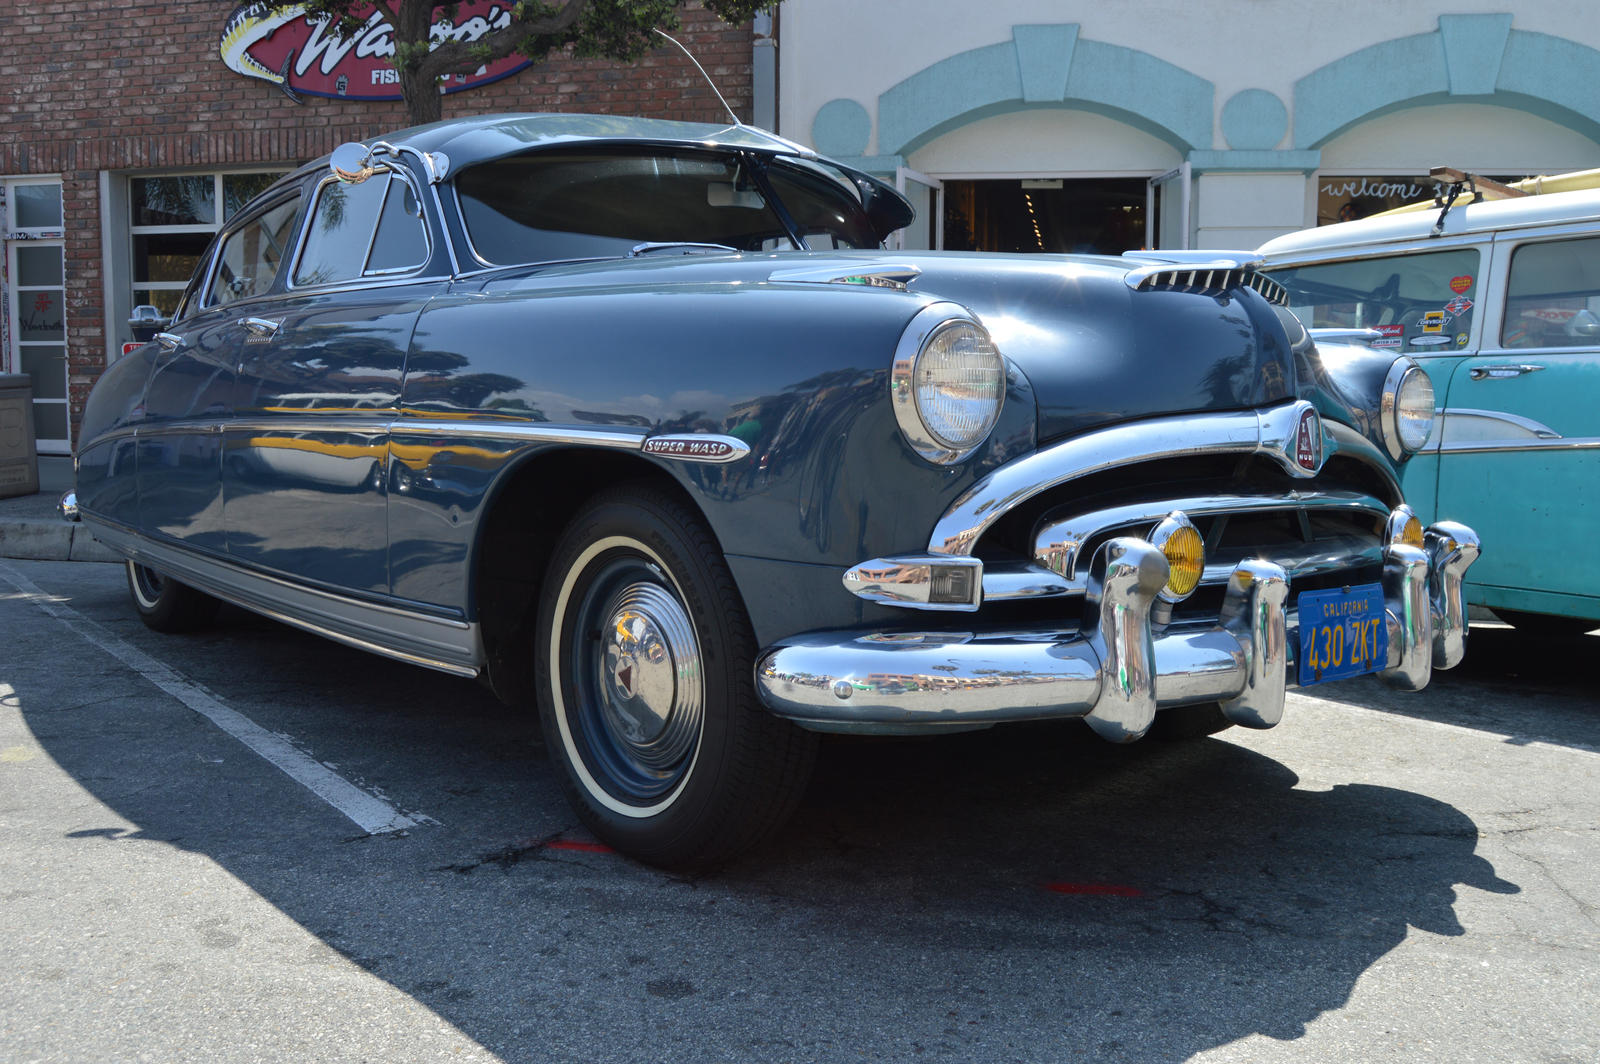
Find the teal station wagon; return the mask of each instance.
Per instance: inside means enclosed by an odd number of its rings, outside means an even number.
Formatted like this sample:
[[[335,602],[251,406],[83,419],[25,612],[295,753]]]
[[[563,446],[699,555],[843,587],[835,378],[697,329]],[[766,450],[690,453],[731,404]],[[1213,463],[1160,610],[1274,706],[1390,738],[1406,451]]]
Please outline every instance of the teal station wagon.
[[[1405,498],[1425,518],[1468,521],[1487,548],[1467,583],[1468,603],[1488,607],[1510,624],[1546,633],[1582,633],[1600,625],[1600,562],[1586,552],[1542,549],[1544,543],[1588,543],[1600,521],[1600,190],[1538,195],[1453,206],[1385,215],[1284,236],[1259,248],[1265,271],[1287,289],[1293,309],[1311,329],[1365,329],[1370,346],[1416,359],[1431,379],[1440,416],[1430,442],[1401,473]]]

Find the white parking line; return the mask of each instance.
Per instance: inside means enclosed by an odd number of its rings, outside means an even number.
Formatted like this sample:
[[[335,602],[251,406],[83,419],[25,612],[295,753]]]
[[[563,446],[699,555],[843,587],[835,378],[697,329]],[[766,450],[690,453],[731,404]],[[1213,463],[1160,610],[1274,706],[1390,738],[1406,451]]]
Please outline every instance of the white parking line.
[[[106,652],[193,711],[200,714],[316,795],[369,834],[382,834],[416,827],[419,821],[403,814],[381,799],[356,786],[279,736],[267,731],[206,690],[37,587],[14,568],[0,560],[0,576],[37,607],[88,642]]]

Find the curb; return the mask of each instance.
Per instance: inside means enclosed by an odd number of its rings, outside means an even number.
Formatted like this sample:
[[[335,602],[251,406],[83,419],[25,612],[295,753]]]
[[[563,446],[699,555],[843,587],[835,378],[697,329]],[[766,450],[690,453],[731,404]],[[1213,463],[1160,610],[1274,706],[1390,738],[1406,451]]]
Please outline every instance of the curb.
[[[23,560],[66,561],[122,562],[122,556],[94,540],[86,528],[57,519],[43,519],[13,518],[0,521],[0,557]]]

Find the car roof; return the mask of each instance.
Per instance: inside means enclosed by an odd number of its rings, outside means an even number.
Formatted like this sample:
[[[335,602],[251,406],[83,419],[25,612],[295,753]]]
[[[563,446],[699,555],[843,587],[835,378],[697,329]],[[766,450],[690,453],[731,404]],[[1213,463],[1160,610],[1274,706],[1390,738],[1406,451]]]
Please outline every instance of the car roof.
[[[1557,224],[1600,220],[1600,190],[1583,190],[1471,203],[1459,202],[1446,213],[1441,236],[1457,236]],[[1430,238],[1440,215],[1437,208],[1382,215],[1300,231],[1270,240],[1259,247],[1258,254],[1263,258],[1279,260],[1316,252]]]
[[[499,114],[447,120],[376,138],[397,145],[404,144],[426,152],[442,152],[450,158],[452,170],[535,148],[590,142],[621,143],[679,144],[738,149],[816,157],[816,152],[758,128],[739,124],[713,124],[599,114],[525,113]]]

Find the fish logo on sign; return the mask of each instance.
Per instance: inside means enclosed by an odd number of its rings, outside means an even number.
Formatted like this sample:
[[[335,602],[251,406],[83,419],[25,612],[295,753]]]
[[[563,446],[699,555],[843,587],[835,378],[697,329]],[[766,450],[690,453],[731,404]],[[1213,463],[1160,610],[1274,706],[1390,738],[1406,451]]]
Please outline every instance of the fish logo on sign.
[[[354,5],[351,12],[362,23],[348,38],[340,35],[337,19],[308,13],[304,3],[265,8],[253,2],[240,4],[225,22],[218,45],[223,63],[235,72],[274,83],[296,101],[301,94],[338,98],[381,100],[401,100],[398,72],[391,62],[396,53],[392,29],[371,3]],[[459,4],[433,6],[450,8],[452,16],[436,18],[429,30],[433,46],[452,40],[470,44],[511,24],[515,5],[508,0],[463,0]],[[530,59],[515,55],[489,63],[470,74],[449,76],[441,82],[440,92],[450,93],[485,85],[530,66]]]

